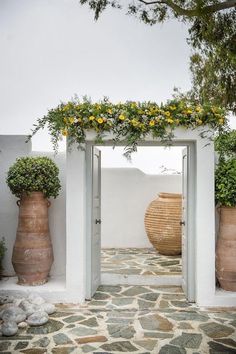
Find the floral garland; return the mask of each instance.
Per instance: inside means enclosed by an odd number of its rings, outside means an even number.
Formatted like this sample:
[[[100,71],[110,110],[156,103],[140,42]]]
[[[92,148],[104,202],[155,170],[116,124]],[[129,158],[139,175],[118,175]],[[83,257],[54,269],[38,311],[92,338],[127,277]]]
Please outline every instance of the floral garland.
[[[208,105],[202,105],[191,102],[185,99],[173,99],[164,104],[159,105],[152,102],[130,102],[113,104],[106,97],[98,103],[93,103],[85,97],[81,102],[77,97],[67,103],[61,103],[56,108],[49,110],[47,115],[38,120],[28,140],[41,129],[48,126],[54,148],[57,151],[59,140],[64,136],[69,137],[69,144],[76,143],[80,146],[86,141],[86,131],[93,129],[96,133],[95,143],[102,143],[104,137],[107,132],[112,132],[114,139],[114,146],[117,142],[123,141],[126,145],[125,154],[128,158],[131,153],[137,149],[138,142],[142,140],[149,134],[154,138],[158,139],[166,144],[170,144],[173,137],[173,132],[176,127],[183,127],[187,129],[195,129],[201,126],[207,126],[211,129],[216,130],[222,130],[227,123],[224,110],[219,107]]]

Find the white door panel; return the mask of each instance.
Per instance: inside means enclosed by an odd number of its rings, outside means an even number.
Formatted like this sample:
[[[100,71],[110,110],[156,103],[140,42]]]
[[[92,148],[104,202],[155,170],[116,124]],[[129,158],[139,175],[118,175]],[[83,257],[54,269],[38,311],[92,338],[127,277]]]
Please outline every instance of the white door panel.
[[[87,192],[88,193],[87,197],[89,201],[87,208],[88,217],[87,218],[87,253],[86,251],[87,259],[87,270],[86,272],[87,282],[86,299],[91,299],[98,287],[101,283],[101,241],[101,152],[97,148],[93,147],[87,151],[87,161],[90,155],[90,163],[87,167],[87,180],[91,182],[90,187]]]
[[[186,147],[183,151],[182,156],[182,287],[184,292],[186,296],[187,299],[188,297],[188,289],[187,285],[188,281],[188,271],[187,273],[188,265],[188,246],[187,241],[188,243],[187,232],[187,194],[188,188],[187,167],[187,160],[188,158],[187,151]]]

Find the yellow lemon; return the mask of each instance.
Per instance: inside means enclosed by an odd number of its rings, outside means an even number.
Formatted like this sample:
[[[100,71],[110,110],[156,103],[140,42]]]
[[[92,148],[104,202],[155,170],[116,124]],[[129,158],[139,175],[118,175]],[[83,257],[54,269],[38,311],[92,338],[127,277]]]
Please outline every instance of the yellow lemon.
[[[199,106],[196,107],[196,112],[201,112],[202,110],[203,109]]]
[[[124,120],[127,118],[122,114],[120,116],[119,114],[119,119],[123,121]]]
[[[174,120],[170,118],[169,119],[168,117],[167,122],[171,124],[174,123]]]
[[[188,109],[187,112],[187,114],[192,114],[192,110],[190,109]]]
[[[170,116],[170,112],[168,111],[166,111],[165,114],[168,118]]]
[[[139,122],[137,120],[133,119],[132,118],[131,122],[134,127],[138,126],[139,124]]]
[[[68,136],[68,132],[67,129],[63,129],[62,132],[63,137],[64,136]]]
[[[89,119],[91,121],[92,121],[96,118],[94,116],[90,116]]]
[[[155,121],[153,120],[152,119],[149,123],[150,126],[154,126],[155,125]]]
[[[203,123],[201,119],[197,119],[196,121],[198,125],[202,125],[202,123]]]
[[[104,122],[103,118],[98,118],[97,121],[100,125],[101,124]]]
[[[224,124],[224,118],[220,118],[219,120],[219,124],[222,125]]]
[[[75,122],[75,118],[73,117],[69,117],[69,119],[68,119],[71,124],[73,124]]]

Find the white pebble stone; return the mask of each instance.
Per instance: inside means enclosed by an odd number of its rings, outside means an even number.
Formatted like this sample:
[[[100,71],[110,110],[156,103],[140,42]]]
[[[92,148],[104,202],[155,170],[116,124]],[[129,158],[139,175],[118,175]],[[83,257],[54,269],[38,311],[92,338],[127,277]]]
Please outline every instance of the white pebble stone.
[[[11,321],[7,321],[3,322],[1,329],[2,334],[5,336],[13,336],[17,333],[18,329],[18,327],[16,323],[17,322]]]
[[[8,321],[12,321],[18,323],[23,321],[26,319],[26,315],[24,311],[20,308],[15,306],[12,306],[4,310],[1,316],[4,321],[6,322]]]
[[[40,309],[41,311],[45,311],[46,313],[50,315],[51,314],[53,314],[56,310],[56,308],[54,304],[47,303],[43,303],[45,304],[40,305]]]
[[[25,313],[27,317],[34,313],[35,312],[40,310],[40,307],[37,305],[31,303],[27,300],[23,300],[19,305],[19,309],[20,307]]]
[[[22,329],[27,327],[29,325],[25,322],[22,322],[18,323],[18,328],[21,328]]]
[[[1,297],[0,295],[0,305],[6,304],[9,303],[13,303],[14,299],[13,296],[6,295],[2,295]]]
[[[26,322],[31,326],[39,326],[44,324],[47,323],[49,318],[47,313],[43,311],[38,311],[29,316]]]
[[[35,294],[31,293],[28,298],[28,301],[32,303],[33,304],[37,305],[41,305],[41,304],[45,303],[45,301],[42,297],[37,294]]]
[[[19,305],[22,301],[24,299],[20,298],[15,298],[13,301],[13,302],[15,306],[19,306]]]

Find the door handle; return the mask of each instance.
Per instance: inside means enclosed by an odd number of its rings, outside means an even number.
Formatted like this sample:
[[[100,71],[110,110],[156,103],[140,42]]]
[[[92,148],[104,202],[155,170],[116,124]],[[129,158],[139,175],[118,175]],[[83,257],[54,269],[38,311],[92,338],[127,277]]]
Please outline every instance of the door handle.
[[[101,219],[95,219],[95,224],[101,224]]]
[[[180,226],[185,226],[185,221],[180,221]]]

